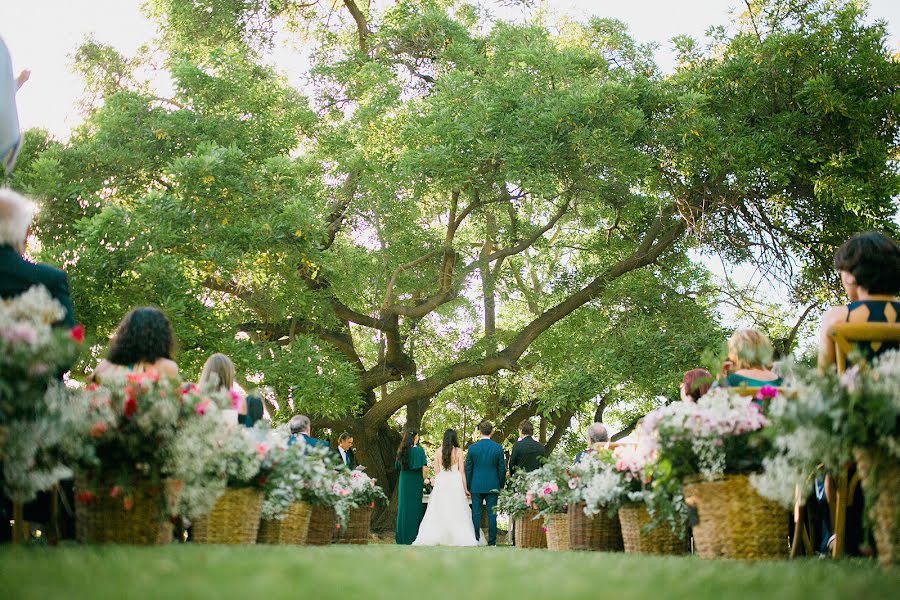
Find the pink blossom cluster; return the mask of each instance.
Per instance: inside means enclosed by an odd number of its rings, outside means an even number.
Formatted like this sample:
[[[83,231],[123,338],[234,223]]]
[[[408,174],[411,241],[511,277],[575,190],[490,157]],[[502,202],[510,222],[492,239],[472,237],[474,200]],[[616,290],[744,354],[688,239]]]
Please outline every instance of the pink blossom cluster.
[[[644,417],[644,429],[658,429],[661,425],[674,430],[681,430],[686,437],[715,437],[739,435],[758,430],[767,425],[767,419],[752,398],[738,394],[726,388],[717,388],[712,390],[695,403],[679,402],[662,408]]]

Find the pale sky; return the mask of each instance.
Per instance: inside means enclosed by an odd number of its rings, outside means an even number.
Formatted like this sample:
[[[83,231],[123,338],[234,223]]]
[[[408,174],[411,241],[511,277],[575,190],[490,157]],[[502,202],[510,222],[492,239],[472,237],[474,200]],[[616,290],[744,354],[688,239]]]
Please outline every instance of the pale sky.
[[[82,92],[82,81],[69,70],[70,56],[87,34],[93,34],[98,41],[110,44],[127,56],[154,36],[154,24],[144,17],[140,8],[144,0],[43,0],[17,1],[9,0],[1,10],[0,33],[11,51],[15,73],[24,68],[32,69],[32,78],[17,96],[22,128],[43,127],[64,140],[72,127],[82,121],[75,105]],[[633,35],[641,42],[659,43],[658,62],[665,71],[671,69],[674,59],[669,39],[678,34],[687,34],[700,38],[711,24],[728,24],[730,9],[743,6],[743,2],[734,0],[549,0],[552,11],[581,18],[592,15],[614,17],[627,22]],[[891,46],[900,47],[900,0],[872,0],[870,15],[888,22],[891,32]],[[298,83],[297,76],[289,78]]]

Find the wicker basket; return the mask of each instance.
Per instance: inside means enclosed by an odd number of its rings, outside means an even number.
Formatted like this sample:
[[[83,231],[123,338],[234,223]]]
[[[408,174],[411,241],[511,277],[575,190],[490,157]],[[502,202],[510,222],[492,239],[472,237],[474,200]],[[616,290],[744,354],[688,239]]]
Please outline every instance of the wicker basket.
[[[253,488],[241,488],[237,489],[227,489],[208,514],[196,519],[193,524],[192,537],[194,542],[202,544],[256,544],[260,520],[260,514],[263,497],[262,492]]]
[[[538,512],[530,509],[525,512],[523,516],[518,517],[515,522],[515,545],[519,548],[547,548],[547,540],[543,526],[543,522],[538,516]]]
[[[789,551],[788,524],[788,513],[774,502],[764,499],[752,488],[746,475],[728,475],[714,481],[695,480],[684,483],[685,501],[697,509],[699,522],[693,529],[695,550],[701,558],[768,559],[787,558]]]
[[[367,506],[358,508],[350,509],[346,527],[336,528],[334,530],[333,542],[337,544],[345,544],[366,545],[369,541],[370,527],[372,512],[372,508]]]
[[[592,516],[587,516],[584,512],[585,502],[577,504],[570,504],[569,509],[570,545],[572,550],[601,551],[623,551],[623,543],[620,522],[617,514],[610,517],[605,509]]]
[[[313,506],[311,512],[310,520],[306,543],[308,545],[330,545],[336,526],[336,515],[333,508],[320,506]]]
[[[874,474],[872,469],[877,470],[877,490],[869,490],[877,495],[873,498],[866,498],[870,515],[873,519],[873,529],[879,561],[885,566],[896,565],[900,562],[900,504],[900,464],[889,458],[879,459],[867,451],[858,449],[855,452],[858,471],[863,482],[869,483],[869,479]]]
[[[261,520],[257,538],[257,543],[283,545],[302,545],[306,543],[311,513],[311,506],[302,502],[294,502],[289,508],[283,519],[279,520]]]
[[[689,540],[681,540],[666,526],[656,527],[644,533],[644,527],[653,522],[645,506],[641,504],[622,507],[618,512],[623,540],[624,552],[629,553],[636,553],[666,555],[681,555],[689,553]]]
[[[566,513],[549,514],[546,518],[546,537],[548,550],[553,551],[566,551],[570,550],[569,522],[569,515]]]
[[[127,497],[132,505],[125,510],[125,496],[111,497],[108,492],[113,486],[103,479],[93,482],[85,478],[78,478],[75,483],[76,499],[80,492],[92,492],[96,489],[104,490],[88,501],[76,500],[76,539],[81,542],[90,543],[108,543],[142,545],[156,545],[161,541],[165,520],[165,503],[160,485],[145,481],[139,481],[130,488]],[[96,488],[90,483],[97,483]]]

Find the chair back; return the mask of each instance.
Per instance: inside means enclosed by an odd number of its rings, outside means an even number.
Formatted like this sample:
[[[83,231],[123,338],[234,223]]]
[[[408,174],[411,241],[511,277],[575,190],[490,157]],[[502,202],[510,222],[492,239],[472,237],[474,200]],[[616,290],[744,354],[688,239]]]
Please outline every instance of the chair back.
[[[846,371],[847,355],[851,353],[856,343],[889,342],[900,342],[900,323],[868,322],[853,323],[849,322],[843,322],[832,325],[827,333],[835,345],[835,353],[838,373],[842,374]]]

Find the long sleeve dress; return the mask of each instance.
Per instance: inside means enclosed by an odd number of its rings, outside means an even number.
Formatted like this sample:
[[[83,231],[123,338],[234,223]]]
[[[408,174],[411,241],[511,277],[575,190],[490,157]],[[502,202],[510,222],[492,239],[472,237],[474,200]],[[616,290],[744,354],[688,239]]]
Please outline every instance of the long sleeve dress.
[[[422,470],[427,463],[424,449],[418,446],[413,446],[409,451],[406,468],[403,468],[398,460],[395,466],[400,472],[398,488],[398,506],[395,533],[396,544],[410,545],[415,541],[422,517],[422,506],[424,482]]]

